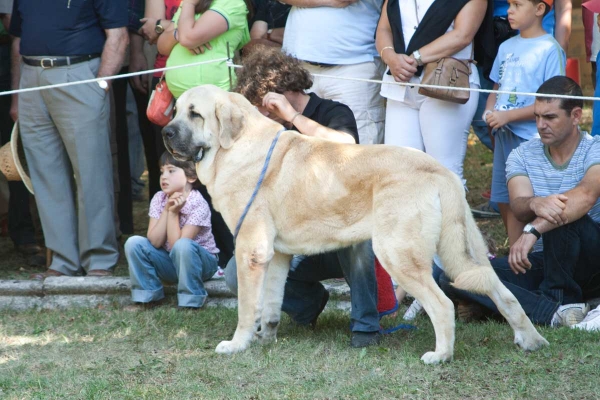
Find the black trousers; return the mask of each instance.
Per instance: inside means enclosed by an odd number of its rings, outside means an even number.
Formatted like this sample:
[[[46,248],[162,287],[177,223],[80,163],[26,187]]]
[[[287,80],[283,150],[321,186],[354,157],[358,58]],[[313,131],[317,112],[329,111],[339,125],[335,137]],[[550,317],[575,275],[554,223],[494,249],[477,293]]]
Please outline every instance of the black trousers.
[[[35,232],[30,207],[31,196],[29,192],[21,181],[9,181],[8,184],[10,195],[9,201],[8,228],[9,234],[14,244],[17,246],[35,243]],[[13,125],[13,121],[9,114],[11,105],[11,96],[0,96],[0,146],[10,141]],[[2,65],[0,68],[0,91],[10,91],[10,44],[7,45],[0,45],[0,62]]]

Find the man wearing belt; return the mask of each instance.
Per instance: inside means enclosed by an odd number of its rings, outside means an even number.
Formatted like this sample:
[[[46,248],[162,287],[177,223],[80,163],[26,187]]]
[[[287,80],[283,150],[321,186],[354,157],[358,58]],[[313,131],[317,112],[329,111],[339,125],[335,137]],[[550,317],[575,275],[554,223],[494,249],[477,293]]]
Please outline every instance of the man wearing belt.
[[[282,2],[293,6],[288,16],[283,43],[283,51],[303,61],[303,67],[313,74],[332,75],[345,78],[356,78],[380,80],[384,72],[384,66],[376,51],[374,35],[381,11],[383,0],[282,0]],[[379,95],[380,84],[315,76],[311,91],[323,98],[337,101],[349,106],[353,112],[356,119],[361,144],[372,144],[383,143],[385,112],[384,99]]]
[[[39,91],[24,92],[13,98],[12,113],[20,116],[20,131],[47,246],[54,254],[49,270],[32,278],[43,279],[48,276],[76,275],[85,270],[89,276],[110,276],[119,256],[113,219],[114,202],[111,155],[109,143],[109,106],[108,84],[93,82]],[[123,61],[128,42],[127,29],[127,2],[116,0],[64,0],[59,3],[42,0],[15,0],[10,28],[13,37],[13,87],[27,88],[71,82],[113,75],[118,71]]]

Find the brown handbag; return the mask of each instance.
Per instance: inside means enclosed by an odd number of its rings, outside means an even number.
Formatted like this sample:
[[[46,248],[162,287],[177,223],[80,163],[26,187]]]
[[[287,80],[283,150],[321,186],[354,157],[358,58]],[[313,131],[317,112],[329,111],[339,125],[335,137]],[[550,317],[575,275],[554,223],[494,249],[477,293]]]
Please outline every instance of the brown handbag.
[[[424,68],[423,73],[422,84],[457,88],[463,88],[468,90],[452,90],[444,88],[440,88],[420,87],[418,91],[419,94],[437,99],[465,105],[469,99],[470,95],[470,86],[469,79],[471,71],[470,63],[474,61],[469,59],[465,60],[452,57],[444,57],[435,62],[427,63]]]

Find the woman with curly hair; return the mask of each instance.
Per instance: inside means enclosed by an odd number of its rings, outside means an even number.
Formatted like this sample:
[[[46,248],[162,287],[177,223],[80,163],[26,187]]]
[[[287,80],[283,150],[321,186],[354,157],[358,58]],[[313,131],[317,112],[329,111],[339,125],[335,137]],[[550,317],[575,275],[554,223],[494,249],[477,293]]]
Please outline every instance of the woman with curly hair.
[[[243,66],[238,73],[238,82],[235,91],[243,95],[266,116],[281,123],[288,128],[292,128],[303,134],[339,142],[352,143],[358,143],[358,135],[356,123],[352,111],[346,105],[330,100],[322,99],[313,93],[305,93],[312,85],[312,79],[309,72],[302,68],[299,60],[283,53],[279,49],[262,46],[258,47],[241,61]]]

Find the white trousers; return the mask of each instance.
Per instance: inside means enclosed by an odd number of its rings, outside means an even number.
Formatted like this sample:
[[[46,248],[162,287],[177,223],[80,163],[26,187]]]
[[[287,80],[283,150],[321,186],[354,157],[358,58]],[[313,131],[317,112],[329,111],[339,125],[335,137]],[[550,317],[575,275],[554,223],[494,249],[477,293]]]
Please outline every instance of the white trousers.
[[[381,84],[323,77],[313,77],[313,85],[309,91],[314,93],[322,98],[337,101],[346,105],[352,110],[356,120],[359,136],[360,144],[383,144],[385,109],[385,100],[379,95]],[[327,67],[316,66],[305,62],[301,65],[312,74],[319,74],[337,76],[347,78],[356,78],[380,80],[385,68],[380,59],[376,58],[373,62]]]
[[[464,183],[463,170],[463,164],[466,153],[467,143],[470,125],[478,105],[478,92],[471,92],[468,102],[463,105],[435,99],[418,94],[418,87],[407,87],[405,98],[403,102],[388,99],[387,104],[385,127],[385,144],[414,148],[423,151],[432,156],[448,169],[456,173]],[[471,87],[479,88],[479,85],[471,84]]]

